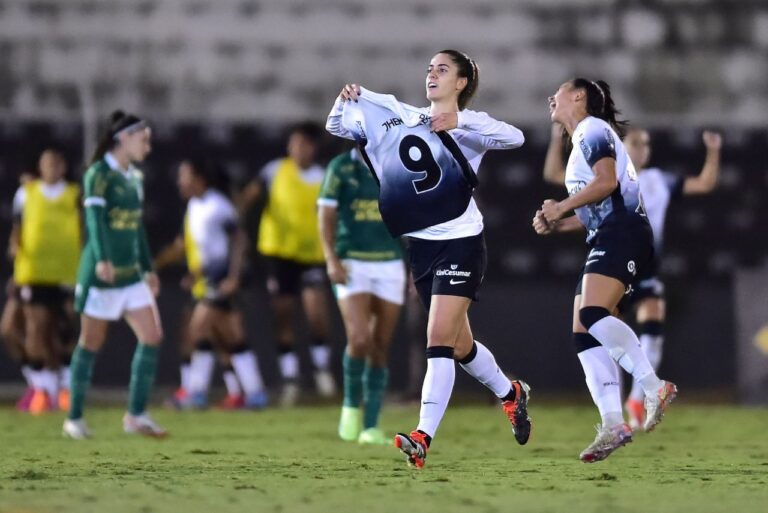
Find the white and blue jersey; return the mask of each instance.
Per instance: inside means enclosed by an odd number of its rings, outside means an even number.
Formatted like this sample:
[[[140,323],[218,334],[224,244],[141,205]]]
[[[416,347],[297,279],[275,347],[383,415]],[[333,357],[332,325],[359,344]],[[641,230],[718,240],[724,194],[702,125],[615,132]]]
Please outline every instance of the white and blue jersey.
[[[663,244],[665,221],[667,211],[670,201],[682,195],[684,178],[680,177],[657,168],[647,168],[640,172],[638,178],[644,206],[648,220],[653,230],[656,255],[660,256]]]
[[[601,226],[608,220],[617,220],[626,214],[645,217],[637,174],[620,138],[607,122],[598,118],[589,116],[582,120],[575,129],[572,138],[573,147],[566,167],[565,182],[569,195],[575,195],[594,179],[593,167],[601,158],[610,157],[616,160],[616,176],[618,185],[612,194],[601,201],[577,208],[575,212],[581,223],[587,229],[587,243],[592,240]]]
[[[374,173],[380,185],[379,207],[384,221],[393,236],[405,235],[432,240],[444,240],[475,236],[483,231],[482,217],[472,197],[472,190],[477,184],[476,173],[485,152],[490,149],[505,149],[519,147],[525,141],[522,132],[511,125],[492,119],[485,113],[464,110],[458,114],[458,128],[447,132],[432,133],[430,126],[430,113],[428,108],[418,108],[399,102],[394,96],[379,94],[363,89],[358,102],[337,101],[328,117],[326,128],[334,135],[357,141],[363,149],[366,162]]]

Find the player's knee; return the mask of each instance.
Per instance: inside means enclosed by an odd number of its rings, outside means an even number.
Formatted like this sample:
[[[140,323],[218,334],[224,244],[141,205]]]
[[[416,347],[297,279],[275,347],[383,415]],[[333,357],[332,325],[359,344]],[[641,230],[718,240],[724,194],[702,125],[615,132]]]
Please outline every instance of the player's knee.
[[[609,311],[606,308],[597,306],[587,306],[581,308],[579,311],[579,319],[582,325],[588,330],[596,323],[602,319],[611,315]]]

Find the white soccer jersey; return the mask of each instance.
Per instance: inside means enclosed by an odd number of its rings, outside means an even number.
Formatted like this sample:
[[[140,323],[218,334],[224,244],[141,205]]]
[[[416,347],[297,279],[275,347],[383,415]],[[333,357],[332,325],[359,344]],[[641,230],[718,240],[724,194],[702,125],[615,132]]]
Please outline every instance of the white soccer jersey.
[[[468,164],[468,172],[476,174],[485,152],[492,149],[510,149],[523,145],[524,137],[520,130],[506,123],[493,119],[485,113],[465,110],[458,113],[458,128],[450,131],[447,141],[444,133],[435,134],[429,130],[430,108],[419,108],[400,102],[393,95],[383,95],[361,88],[360,101],[356,103],[337,100],[328,117],[326,128],[333,135],[356,140],[362,145],[373,169],[382,184],[381,206],[383,218],[388,207],[399,212],[400,226],[407,226],[419,209],[426,210],[426,216],[420,221],[429,221],[434,216],[450,214],[449,209],[461,204],[461,210],[438,222],[404,233],[409,236],[423,239],[444,240],[473,236],[483,232],[483,220],[470,191],[467,202],[462,203],[460,181],[465,173],[464,163]],[[426,208],[428,195],[423,193],[431,193],[438,208]],[[383,184],[389,179],[393,189],[401,191],[390,194]],[[430,172],[436,163],[436,172]]]
[[[666,214],[670,201],[682,193],[683,179],[658,168],[647,168],[639,173],[638,179],[646,213],[654,234],[654,241],[657,253],[660,254],[662,249]]]
[[[199,252],[203,271],[206,276],[210,273],[217,274],[226,273],[229,263],[230,255],[229,234],[237,225],[237,213],[231,201],[222,193],[214,189],[208,189],[200,198],[194,197],[188,201],[186,216],[186,224],[195,246]]]
[[[603,157],[610,157],[616,159],[616,174],[618,186],[612,194],[600,202],[587,205],[576,209],[576,215],[587,230],[587,242],[592,239],[603,222],[615,213],[632,212],[644,215],[639,186],[635,169],[627,154],[622,141],[608,123],[598,118],[589,116],[582,120],[577,126],[572,136],[572,148],[566,168],[565,182],[569,195],[574,195],[594,179],[593,166]]]

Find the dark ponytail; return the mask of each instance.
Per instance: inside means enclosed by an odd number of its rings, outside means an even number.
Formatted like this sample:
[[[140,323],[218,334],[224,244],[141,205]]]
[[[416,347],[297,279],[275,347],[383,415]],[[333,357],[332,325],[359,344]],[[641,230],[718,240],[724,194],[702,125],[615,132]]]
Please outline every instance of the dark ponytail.
[[[467,84],[463,90],[459,93],[458,100],[458,104],[459,110],[464,110],[475,94],[479,85],[479,71],[475,62],[464,53],[456,50],[448,49],[437,53],[449,55],[458,68],[458,77],[467,78]]]
[[[116,110],[111,113],[107,123],[107,127],[98,142],[95,150],[91,158],[91,164],[95,163],[103,159],[105,154],[114,148],[118,142],[115,135],[127,128],[134,126],[140,128],[144,122],[141,118],[132,114],[127,114],[121,110]]]
[[[592,116],[599,118],[609,123],[619,136],[623,138],[625,134],[628,124],[628,120],[620,120],[616,117],[622,113],[616,107],[611,95],[611,90],[609,85],[605,81],[601,80],[593,81],[582,78],[576,78],[571,81],[574,89],[585,89],[587,98],[587,113]]]

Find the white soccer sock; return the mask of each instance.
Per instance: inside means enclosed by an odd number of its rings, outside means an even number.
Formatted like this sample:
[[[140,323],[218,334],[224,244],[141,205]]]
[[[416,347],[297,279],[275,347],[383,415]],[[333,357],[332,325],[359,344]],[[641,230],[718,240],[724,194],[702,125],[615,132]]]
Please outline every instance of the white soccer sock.
[[[45,368],[40,371],[41,387],[48,395],[52,400],[57,401],[59,388],[58,375],[56,371],[48,368]]]
[[[180,387],[184,390],[188,392],[191,388],[191,359],[189,363],[182,363],[180,366]]]
[[[231,362],[240,383],[246,395],[250,395],[258,392],[263,389],[263,381],[259,370],[255,353],[251,349],[230,355]]]
[[[62,365],[59,370],[58,375],[59,388],[65,390],[69,390],[70,386],[70,369],[69,365]]]
[[[242,390],[240,384],[234,371],[235,370],[227,369],[223,373],[223,380],[224,380],[228,395],[234,396],[238,396],[242,394]]]
[[[604,427],[611,427],[624,423],[621,404],[621,392],[619,382],[619,372],[616,364],[605,347],[599,346],[579,352],[578,357],[582,365],[585,375],[585,380],[593,400],[600,413]]]
[[[322,344],[324,345],[313,345],[310,349],[310,353],[313,364],[317,370],[328,370],[330,365],[331,349],[328,345]]]
[[[455,364],[453,358],[443,357],[433,357],[427,359],[427,369],[423,383],[421,399],[422,399],[419,422],[417,429],[424,432],[431,437],[435,436],[436,431],[443,417],[451,395],[455,379]]]
[[[511,382],[501,370],[497,364],[493,355],[486,346],[475,340],[476,353],[473,359],[467,363],[460,363],[460,366],[469,374],[492,391],[497,397],[502,398],[509,394],[511,387]]]
[[[642,334],[639,338],[640,344],[654,370],[658,370],[661,360],[664,336],[659,335]],[[629,396],[630,399],[642,401],[645,395],[641,385],[635,380]]]
[[[294,380],[298,378],[299,372],[299,362],[297,354],[293,351],[280,354],[278,359],[282,377],[288,380]]]
[[[611,316],[607,316],[594,323],[588,331],[596,339],[607,349],[611,357],[640,383],[646,395],[652,395],[660,388],[662,384],[640,346],[637,336],[629,326],[618,318]]]
[[[194,393],[207,393],[209,389],[215,362],[213,351],[205,351],[195,350],[192,354],[190,364],[189,392]]]

